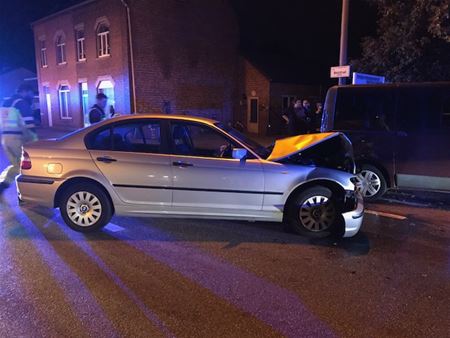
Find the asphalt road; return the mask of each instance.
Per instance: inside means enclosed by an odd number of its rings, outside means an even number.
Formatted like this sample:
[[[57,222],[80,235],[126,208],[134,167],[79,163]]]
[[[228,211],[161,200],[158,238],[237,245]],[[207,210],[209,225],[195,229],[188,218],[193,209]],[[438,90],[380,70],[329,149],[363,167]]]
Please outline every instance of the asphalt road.
[[[139,337],[274,337],[278,336],[305,337],[343,336],[350,337],[448,337],[450,332],[450,209],[446,204],[398,194],[388,196],[389,201],[369,206],[361,233],[355,238],[337,241],[325,240],[309,240],[283,231],[279,224],[196,220],[116,218],[99,234],[83,235],[72,231],[63,224],[58,211],[30,205],[22,208],[18,206],[14,188],[9,188],[0,199],[0,337],[114,337],[118,336]]]

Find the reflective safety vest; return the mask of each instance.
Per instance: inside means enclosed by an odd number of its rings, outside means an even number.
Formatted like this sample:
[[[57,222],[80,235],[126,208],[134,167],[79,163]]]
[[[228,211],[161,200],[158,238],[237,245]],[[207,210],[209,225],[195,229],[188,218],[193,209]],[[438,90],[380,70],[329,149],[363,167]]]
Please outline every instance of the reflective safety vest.
[[[21,99],[17,99],[19,100],[14,101],[11,107],[0,107],[0,133],[4,135],[18,135],[22,137],[25,124],[21,115],[20,111],[13,106]]]

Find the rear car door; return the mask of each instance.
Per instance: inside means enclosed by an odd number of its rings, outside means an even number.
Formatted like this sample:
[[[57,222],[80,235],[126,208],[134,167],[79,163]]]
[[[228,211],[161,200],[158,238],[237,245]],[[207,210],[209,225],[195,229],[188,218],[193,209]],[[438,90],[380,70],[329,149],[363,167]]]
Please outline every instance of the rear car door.
[[[121,199],[127,203],[139,205],[151,205],[155,208],[165,209],[172,204],[172,172],[171,159],[167,149],[167,144],[164,130],[165,122],[154,119],[144,119],[113,123],[88,135],[87,145],[91,155],[97,166],[102,173],[109,181]]]
[[[259,159],[249,158],[244,161],[232,158],[232,148],[243,148],[237,144],[223,133],[205,124],[173,120],[170,127],[170,137],[172,145],[172,159],[174,180],[173,185],[173,206],[186,211],[202,214],[241,214],[261,210],[264,196],[264,173]]]

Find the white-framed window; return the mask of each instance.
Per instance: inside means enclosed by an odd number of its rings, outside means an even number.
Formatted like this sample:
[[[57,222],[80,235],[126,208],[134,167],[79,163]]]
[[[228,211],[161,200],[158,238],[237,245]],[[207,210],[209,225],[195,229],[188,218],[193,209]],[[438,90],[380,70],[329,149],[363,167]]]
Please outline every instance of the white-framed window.
[[[70,87],[66,85],[61,85],[58,90],[58,94],[60,111],[60,115],[61,119],[70,119],[72,118],[69,111]]]
[[[42,68],[44,68],[48,67],[47,53],[46,42],[45,40],[40,40],[40,63]]]
[[[65,38],[61,35],[59,35],[56,40],[56,54],[57,64],[60,65],[65,64],[67,63],[66,56],[66,45]]]
[[[79,84],[80,102],[82,111],[84,118],[84,124],[85,126],[89,125],[89,100],[88,83],[86,82],[80,82]]]
[[[110,31],[109,26],[105,23],[101,23],[98,25],[97,32],[97,53],[98,57],[101,57],[110,56]]]
[[[48,121],[49,127],[52,127],[53,125],[52,106],[51,99],[50,89],[48,85],[44,85],[43,88],[43,92],[45,96],[45,100],[47,111]]]
[[[86,61],[85,41],[85,36],[83,28],[78,30],[77,29],[75,33],[76,39],[76,45],[77,57],[77,61],[80,62]]]
[[[294,102],[296,97],[292,95],[283,95],[282,98],[282,111],[284,111],[290,107],[293,102]]]

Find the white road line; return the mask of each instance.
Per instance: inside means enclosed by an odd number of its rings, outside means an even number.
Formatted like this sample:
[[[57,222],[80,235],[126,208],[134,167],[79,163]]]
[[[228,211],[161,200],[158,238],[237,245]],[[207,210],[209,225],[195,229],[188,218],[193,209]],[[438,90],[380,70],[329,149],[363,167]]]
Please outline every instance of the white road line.
[[[126,229],[122,227],[112,223],[110,223],[103,228],[111,232],[119,232],[124,230]]]
[[[385,217],[400,220],[404,220],[408,218],[405,216],[389,213],[377,211],[369,210],[366,209],[365,212],[366,214],[370,214],[372,215]]]

